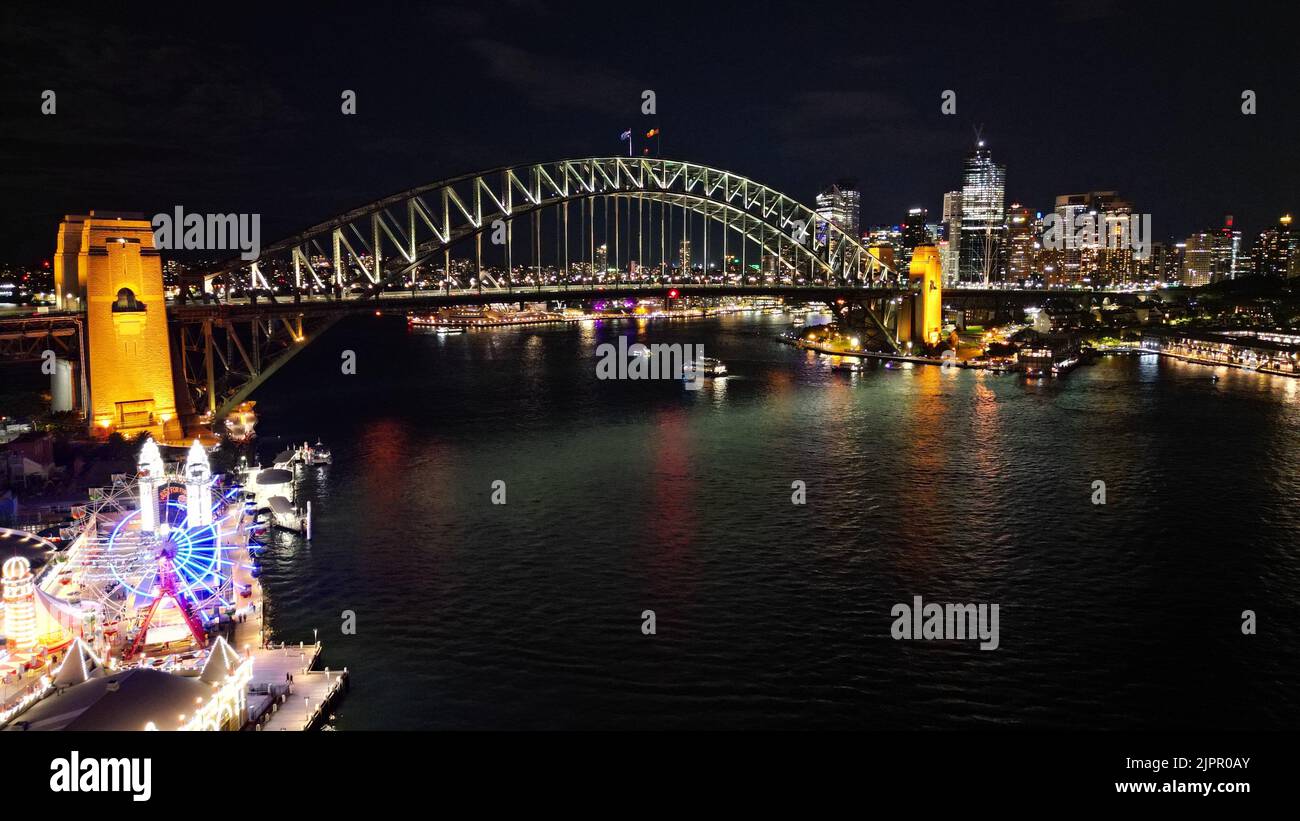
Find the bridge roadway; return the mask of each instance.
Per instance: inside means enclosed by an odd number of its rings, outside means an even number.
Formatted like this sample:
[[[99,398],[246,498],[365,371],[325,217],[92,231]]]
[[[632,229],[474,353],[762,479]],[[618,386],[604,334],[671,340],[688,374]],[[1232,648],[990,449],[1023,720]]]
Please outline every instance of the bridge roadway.
[[[807,302],[830,302],[845,298],[873,300],[912,294],[916,290],[898,286],[840,286],[744,285],[733,283],[622,283],[590,287],[555,285],[506,288],[476,288],[409,290],[387,290],[375,295],[346,294],[341,297],[321,294],[306,295],[298,299],[288,296],[225,299],[206,302],[192,299],[184,303],[168,301],[169,317],[190,321],[219,316],[276,315],[326,315],[375,310],[431,310],[450,306],[515,302],[541,302],[653,296],[663,296],[675,289],[681,297],[725,296],[779,297]],[[989,298],[999,301],[1021,301],[1032,304],[1051,298],[1082,300],[1113,292],[1055,289],[1026,290],[969,288],[943,290],[944,301]]]
[[[664,297],[673,289],[682,297],[720,296],[764,296],[794,298],[806,301],[829,301],[846,297],[872,299],[888,298],[904,293],[906,289],[895,287],[810,286],[679,283],[619,283],[592,287],[555,285],[502,288],[473,288],[410,290],[385,290],[376,295],[345,294],[341,297],[315,294],[296,299],[292,296],[243,298],[207,301],[168,302],[168,316],[184,320],[255,313],[265,315],[325,315],[373,310],[431,310],[450,306],[514,302],[542,302],[611,299],[652,296]]]
[[[379,296],[347,294],[340,298],[324,294],[309,294],[296,301],[291,295],[278,295],[273,299],[262,296],[254,301],[247,297],[207,301],[191,299],[185,302],[169,299],[167,305],[169,317],[187,320],[201,319],[218,315],[259,313],[270,314],[335,314],[380,309],[417,310],[488,303],[554,301],[664,295],[674,288],[683,296],[768,296],[822,302],[848,296],[871,299],[902,295],[910,290],[896,286],[855,287],[849,286],[813,286],[680,283],[623,283],[590,287],[556,285],[503,288],[468,288],[383,291]],[[944,299],[994,298],[1023,300],[1028,303],[1051,298],[1089,299],[1095,296],[1151,292],[1055,289],[944,288]],[[51,311],[39,313],[31,306],[0,306],[0,333],[19,330],[18,320],[71,320],[84,316],[84,311]]]

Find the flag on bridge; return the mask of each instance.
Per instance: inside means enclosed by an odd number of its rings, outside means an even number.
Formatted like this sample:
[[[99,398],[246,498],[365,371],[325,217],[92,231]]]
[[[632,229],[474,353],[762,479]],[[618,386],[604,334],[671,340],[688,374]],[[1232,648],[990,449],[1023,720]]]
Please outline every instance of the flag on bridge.
[[[631,157],[633,152],[632,143],[632,130],[628,129],[620,135],[620,140],[628,143],[629,158]]]

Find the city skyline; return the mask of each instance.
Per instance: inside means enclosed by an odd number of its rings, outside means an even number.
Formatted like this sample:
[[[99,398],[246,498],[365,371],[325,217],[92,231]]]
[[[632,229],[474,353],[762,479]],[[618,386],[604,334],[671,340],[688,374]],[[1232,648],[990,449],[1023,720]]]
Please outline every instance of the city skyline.
[[[0,192],[27,207],[0,230],[4,262],[30,263],[49,257],[47,231],[65,214],[96,208],[158,212],[182,204],[196,211],[263,213],[268,233],[283,236],[354,206],[435,178],[532,158],[616,155],[629,149],[618,135],[631,130],[635,151],[729,168],[810,203],[832,181],[851,176],[861,182],[863,226],[894,222],[912,206],[939,213],[977,130],[1008,171],[1006,199],[1046,211],[1055,196],[1068,191],[1119,190],[1157,216],[1156,235],[1171,239],[1210,229],[1229,213],[1251,237],[1294,208],[1289,182],[1300,177],[1299,161],[1288,152],[1266,150],[1295,128],[1294,101],[1279,50],[1263,47],[1274,34],[1243,19],[1226,21],[1218,35],[1225,43],[1253,41],[1211,65],[1185,60],[1170,38],[1142,38],[1152,14],[1095,6],[1084,19],[1063,4],[1046,21],[1022,20],[1038,37],[1023,37],[1014,49],[987,47],[1014,6],[952,12],[962,23],[931,32],[932,46],[915,53],[893,37],[845,51],[810,48],[829,33],[823,22],[783,19],[778,48],[802,48],[817,84],[757,65],[751,66],[756,93],[737,97],[698,79],[725,62],[702,32],[724,29],[743,42],[775,21],[761,12],[740,16],[703,11],[694,30],[626,45],[616,60],[584,47],[548,8],[516,3],[496,22],[475,11],[429,8],[425,25],[456,34],[439,58],[462,66],[461,79],[430,96],[410,81],[388,82],[389,71],[363,61],[326,64],[304,44],[280,41],[269,50],[257,31],[229,33],[220,50],[231,61],[257,55],[257,73],[223,71],[216,55],[146,21],[127,29],[112,21],[23,19],[6,28],[9,71],[2,98],[11,126],[0,150],[8,169]],[[1031,70],[1087,35],[1124,70],[1067,77]],[[397,35],[359,20],[351,35],[363,46],[382,38],[399,75],[415,70],[420,25]],[[926,15],[891,10],[889,18],[850,14],[845,25],[917,31]],[[85,28],[101,25],[112,43],[91,54],[68,49]],[[87,175],[78,156],[109,149],[114,160]],[[339,114],[343,90],[356,92],[356,116]],[[56,115],[40,113],[44,90],[59,94]],[[645,89],[656,92],[655,114],[640,112]],[[1257,114],[1241,113],[1246,89],[1257,97]],[[1159,24],[1172,36],[1185,24],[1166,19]],[[947,91],[954,92],[954,114],[941,112]],[[1163,66],[1177,64],[1180,81],[1175,87]],[[1184,105],[1188,88],[1199,89],[1197,105]],[[71,187],[83,201],[66,202]]]

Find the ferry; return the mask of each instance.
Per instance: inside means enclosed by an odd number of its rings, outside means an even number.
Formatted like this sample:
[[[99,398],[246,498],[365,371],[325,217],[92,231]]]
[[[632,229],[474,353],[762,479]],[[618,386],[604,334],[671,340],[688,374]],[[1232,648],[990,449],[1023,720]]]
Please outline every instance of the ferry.
[[[412,327],[430,328],[440,335],[454,335],[466,333],[464,327],[448,324],[435,315],[408,315],[408,325]]]
[[[698,370],[699,374],[704,377],[715,378],[727,376],[728,372],[727,366],[716,358],[700,357],[696,363],[687,363],[684,369],[688,379]]]
[[[838,371],[852,373],[859,373],[867,370],[867,366],[862,361],[843,361],[833,365],[832,369]]]

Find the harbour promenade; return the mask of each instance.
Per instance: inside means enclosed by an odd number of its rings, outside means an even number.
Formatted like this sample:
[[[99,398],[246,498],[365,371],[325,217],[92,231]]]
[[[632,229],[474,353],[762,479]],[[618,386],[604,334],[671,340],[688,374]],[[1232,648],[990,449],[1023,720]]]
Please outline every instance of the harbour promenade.
[[[232,643],[240,652],[251,655],[254,661],[249,696],[249,714],[254,727],[261,730],[308,730],[318,728],[327,722],[333,705],[347,689],[348,671],[313,670],[323,647],[317,639],[311,645],[304,643],[272,642],[269,628],[265,623],[265,591],[260,579],[253,577],[253,557],[248,551],[250,516],[241,512],[239,523],[231,537],[238,544],[233,581],[242,603],[236,612]]]

